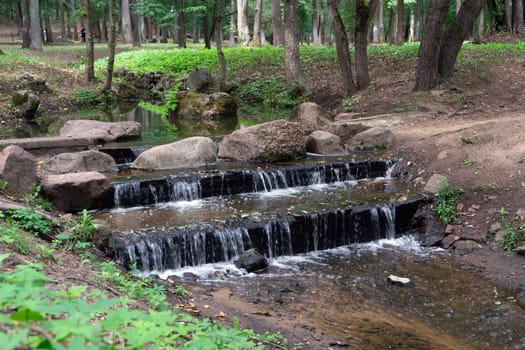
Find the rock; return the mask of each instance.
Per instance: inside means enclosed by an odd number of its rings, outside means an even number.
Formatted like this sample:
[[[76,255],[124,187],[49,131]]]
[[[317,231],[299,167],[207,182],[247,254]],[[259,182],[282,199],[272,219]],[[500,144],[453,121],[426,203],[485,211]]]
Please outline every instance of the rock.
[[[442,151],[438,153],[437,158],[438,160],[442,160],[447,158],[448,157],[448,153],[446,151]]]
[[[22,73],[16,77],[18,81],[19,85],[30,90],[34,92],[39,92],[37,93],[45,92],[49,89],[46,85],[46,81],[40,77],[38,76],[27,73]]]
[[[118,99],[126,101],[136,101],[140,99],[140,94],[136,87],[133,86],[127,83],[120,82],[122,83],[117,83],[113,85],[113,90]]]
[[[13,104],[17,111],[17,114],[22,117],[28,119],[33,119],[36,117],[37,113],[40,103],[39,97],[32,93],[25,90],[20,90],[15,92],[12,96],[11,100]]]
[[[354,123],[347,121],[339,121],[331,124],[327,131],[328,131],[340,137],[343,143],[347,143],[350,139],[359,133],[360,133],[371,128],[360,123]]]
[[[114,254],[114,250],[111,245],[112,231],[108,223],[102,220],[96,219],[92,223],[96,228],[96,232],[91,238],[92,243],[101,251],[105,253],[108,257],[112,257]]]
[[[137,122],[132,121],[114,122],[104,122],[92,120],[68,120],[60,130],[59,134],[63,137],[88,138],[104,142],[108,142],[125,139],[140,137],[141,131],[141,125]]]
[[[426,226],[423,238],[421,244],[426,247],[437,246],[440,242],[445,236],[445,225],[439,221],[430,219]]]
[[[433,174],[426,183],[424,187],[424,191],[434,194],[435,194],[441,190],[442,185],[446,180],[447,182],[447,177],[439,174]]]
[[[188,116],[205,117],[216,117],[237,115],[237,103],[233,97],[227,93],[221,92],[208,95],[194,92],[179,92],[177,95],[178,105],[176,110],[170,113],[170,117],[175,117],[178,115],[188,117]]]
[[[329,130],[331,126],[332,122],[329,114],[320,106],[315,103],[311,102],[306,102],[301,104],[296,108],[291,116],[288,121],[297,122],[300,126],[306,135],[316,130]]]
[[[456,235],[452,234],[449,234],[451,235],[448,235],[440,241],[439,246],[444,249],[449,249],[456,241],[460,240],[460,237]]]
[[[394,136],[392,131],[388,129],[380,127],[374,127],[357,134],[345,143],[345,147],[349,150],[371,150],[388,149],[392,144],[394,140]]]
[[[495,235],[501,228],[501,224],[500,222],[496,222],[491,225],[488,231],[489,231],[489,234]]]
[[[62,153],[50,158],[44,162],[42,168],[47,171],[53,173],[58,174],[82,172],[97,171],[104,172],[117,170],[117,166],[115,160],[108,154],[102,152],[91,150],[85,151],[74,153]]]
[[[239,268],[244,268],[248,273],[262,270],[267,268],[269,265],[268,259],[254,249],[250,249],[242,254],[235,262],[235,265]]]
[[[525,309],[525,290],[521,290],[523,291],[519,292],[516,298],[517,304],[523,309]]]
[[[525,208],[519,208],[516,212],[515,216],[519,219],[523,221],[525,220]]]
[[[213,83],[213,79],[210,72],[205,69],[198,69],[198,68],[191,71],[186,79],[185,84],[186,89],[193,90],[200,92],[205,92]]]
[[[525,256],[525,245],[524,245],[517,247],[515,250],[516,254],[519,255]]]
[[[42,181],[42,192],[57,208],[67,212],[78,212],[84,209],[107,208],[113,206],[113,189],[108,179],[100,173],[96,172],[85,172],[81,173],[74,173],[55,175],[48,175]]]
[[[211,139],[204,137],[191,137],[173,143],[154,147],[141,153],[130,166],[132,168],[154,170],[167,169],[184,168],[200,166],[216,162],[216,145]]]
[[[485,232],[479,232],[481,231],[473,228],[465,227],[457,234],[461,237],[462,240],[469,240],[474,241],[480,243],[485,243],[487,238],[487,236]]]
[[[301,127],[298,123],[281,120],[277,120],[237,130],[227,136],[221,141],[219,149],[219,157],[243,160],[254,160],[258,161],[271,162],[291,160],[305,155],[306,151],[305,138]]]
[[[331,133],[324,131],[317,130],[310,134],[307,139],[306,144],[306,148],[307,152],[326,155],[329,154],[340,154],[346,152],[342,144],[340,137]]]
[[[387,278],[387,281],[395,285],[404,286],[408,286],[411,282],[411,280],[409,278],[401,277],[393,275],[389,275]]]
[[[23,194],[31,192],[33,186],[37,185],[37,161],[35,157],[21,147],[14,145],[9,145],[0,152],[0,178],[7,183],[7,189],[10,193],[17,194]]]
[[[481,248],[480,244],[472,240],[457,240],[451,247],[454,252],[459,255],[465,255],[470,253],[476,249]]]

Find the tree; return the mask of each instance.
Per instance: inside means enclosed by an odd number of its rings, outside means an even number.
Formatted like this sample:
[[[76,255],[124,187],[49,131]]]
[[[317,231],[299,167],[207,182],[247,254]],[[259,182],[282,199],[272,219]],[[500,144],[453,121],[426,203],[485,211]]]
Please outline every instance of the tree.
[[[321,15],[318,10],[317,2],[316,0],[312,0],[312,5],[311,3],[312,9],[312,39],[313,45],[320,45],[321,43]]]
[[[82,0],[82,4],[83,18],[85,26],[86,46],[85,72],[87,82],[91,82],[95,80],[94,69],[94,47],[92,25],[91,11],[90,0]]]
[[[271,0],[272,23],[273,43],[274,46],[279,46],[283,45],[283,31],[281,15],[281,9],[280,0]]]
[[[109,52],[107,70],[107,74],[105,84],[103,90],[106,91],[111,91],[112,81],[114,68],[114,64],[116,41],[116,22],[117,22],[115,10],[115,0],[108,0],[109,24],[109,37],[108,44]]]
[[[260,45],[262,43],[261,40],[261,32],[262,12],[263,0],[256,0],[255,13],[254,17],[253,38],[252,42],[256,45]]]
[[[177,23],[178,35],[177,39],[178,47],[181,48],[186,48],[186,31],[185,26],[184,5],[184,0],[177,0]]]
[[[222,21],[224,13],[224,0],[215,0],[214,7],[213,15],[215,26],[214,24],[215,32],[215,40],[217,49],[217,53],[220,65],[220,71],[219,86],[220,90],[223,90],[225,86],[226,74],[226,61],[222,49]]]
[[[367,54],[368,38],[368,32],[371,16],[376,10],[378,4],[378,0],[369,0],[369,6],[365,5],[364,0],[356,0],[355,21],[355,60],[356,70],[357,86],[360,90],[365,88],[370,84],[370,79],[368,69],[368,58]]]
[[[30,49],[42,51],[43,49],[42,45],[41,30],[40,15],[39,4],[39,0],[29,0],[29,8],[30,30],[31,34],[30,39],[31,39],[30,44]]]
[[[20,7],[22,25],[21,28],[22,44],[22,48],[26,48],[26,49],[30,48],[31,38],[30,33],[31,35],[30,28],[29,3],[28,0],[21,0],[21,9]]]
[[[402,45],[404,41],[404,0],[397,0],[397,4],[395,22],[395,32],[394,43],[397,45]]]
[[[419,51],[416,72],[416,81],[414,89],[417,91],[422,90],[429,90],[436,86],[440,81],[450,78],[453,74],[453,71],[458,54],[464,40],[471,34],[475,20],[484,6],[487,0],[465,0],[450,26],[444,32],[444,26],[450,4],[448,0],[430,0],[429,8],[425,22],[423,37]]]
[[[523,29],[524,23],[524,13],[523,0],[513,0],[513,19],[512,23],[513,27],[512,28],[514,33],[521,33]]]
[[[129,44],[133,42],[133,38],[131,22],[131,15],[130,11],[129,0],[121,0],[121,29],[124,42]]]
[[[247,45],[250,40],[250,37],[248,23],[248,0],[237,0],[237,26],[239,42],[243,45]]]
[[[299,38],[298,13],[298,0],[285,0],[284,5],[284,56],[285,76],[288,84],[293,84],[297,83],[301,85],[304,81],[300,65]]]
[[[345,27],[338,10],[336,0],[328,0],[328,7],[334,19],[334,31],[336,50],[339,64],[343,80],[346,95],[350,96],[356,93],[357,89],[352,77],[351,58],[348,50],[349,44]]]

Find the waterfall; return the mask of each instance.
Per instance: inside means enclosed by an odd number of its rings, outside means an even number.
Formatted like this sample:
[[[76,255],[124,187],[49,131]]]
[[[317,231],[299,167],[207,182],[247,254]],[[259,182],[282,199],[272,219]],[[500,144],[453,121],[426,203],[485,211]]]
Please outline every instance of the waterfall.
[[[182,200],[186,201],[190,201],[202,198],[202,191],[200,182],[197,178],[190,181],[182,180],[172,179],[173,184],[172,185],[172,191],[170,195],[170,201],[178,201]]]
[[[388,239],[395,239],[395,208],[391,208],[390,206],[384,206],[386,207],[381,207],[381,211],[385,219],[385,237]]]
[[[375,207],[370,209],[370,216],[371,218],[370,223],[372,228],[373,236],[377,239],[381,238],[381,230],[379,218],[379,214],[378,209]]]
[[[140,198],[140,182],[136,181],[132,181],[134,182],[113,183],[114,191],[114,208],[122,208],[124,201],[130,198]]]

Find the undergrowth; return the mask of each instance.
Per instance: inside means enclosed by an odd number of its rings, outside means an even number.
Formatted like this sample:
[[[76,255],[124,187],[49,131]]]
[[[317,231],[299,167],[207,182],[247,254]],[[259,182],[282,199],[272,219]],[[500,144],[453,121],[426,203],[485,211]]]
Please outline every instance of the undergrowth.
[[[436,194],[437,202],[435,210],[439,220],[445,224],[454,223],[456,220],[456,208],[457,198],[461,190],[457,189],[452,186],[447,178],[445,178],[439,182],[438,192]]]

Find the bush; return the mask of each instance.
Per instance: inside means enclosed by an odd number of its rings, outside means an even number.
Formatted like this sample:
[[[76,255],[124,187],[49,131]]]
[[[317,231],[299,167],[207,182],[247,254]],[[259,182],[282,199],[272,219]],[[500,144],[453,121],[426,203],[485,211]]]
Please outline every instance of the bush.
[[[445,224],[454,223],[456,220],[456,206],[458,194],[462,191],[454,188],[446,178],[440,182],[439,186],[439,190],[436,194],[437,199],[436,212],[439,220]]]

